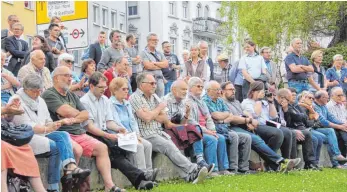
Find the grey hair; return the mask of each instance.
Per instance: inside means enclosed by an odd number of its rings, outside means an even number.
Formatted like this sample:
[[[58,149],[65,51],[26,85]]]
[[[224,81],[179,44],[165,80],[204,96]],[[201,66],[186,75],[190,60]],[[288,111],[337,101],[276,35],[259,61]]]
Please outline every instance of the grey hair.
[[[199,77],[191,77],[188,82],[188,85],[189,89],[198,84],[199,83],[203,84],[202,78],[201,80]]]
[[[189,55],[190,54],[189,50],[186,50],[186,49],[182,51],[182,56],[184,54],[188,54]]]
[[[260,49],[260,53],[262,53],[266,50],[270,50],[271,52],[271,48],[269,47],[263,47]]]
[[[215,83],[219,84],[217,81],[213,80],[212,80],[208,82],[207,83],[205,86],[206,91],[207,90],[211,88],[214,83],[215,85]]]
[[[197,46],[200,47],[202,45],[200,44],[204,44],[208,45],[209,44],[205,41],[202,40],[198,42]]]
[[[336,87],[332,88],[330,92],[331,96],[334,96],[337,91],[340,90],[343,92],[343,89],[340,87]]]
[[[180,83],[186,83],[183,79],[179,79],[175,81],[174,81],[171,86],[170,90],[171,90],[172,92],[173,88],[178,87]]]
[[[8,21],[12,20],[12,17],[17,17],[17,15],[9,15],[7,19]]]
[[[58,66],[61,66],[61,64],[60,64],[62,60],[69,59],[74,60],[74,56],[70,54],[66,53],[61,53],[63,54],[59,55],[58,60]]]
[[[292,39],[292,41],[290,43],[291,46],[297,41],[299,40],[302,41],[300,38],[296,38]]]
[[[337,54],[333,56],[333,61],[337,60],[338,58],[342,58],[343,61],[343,56],[341,54]]]
[[[35,74],[27,74],[29,75],[25,76],[22,82],[22,85],[23,89],[27,90],[30,89],[43,89],[43,81],[41,77],[39,75]]]
[[[152,36],[154,36],[158,37],[158,35],[156,33],[152,32],[150,32],[147,36],[147,38],[146,36],[147,42],[148,42]]]
[[[16,26],[20,26],[22,31],[24,30],[24,26],[20,23],[19,22],[12,24],[12,26],[10,27],[14,28]]]
[[[119,56],[121,57],[117,57],[114,62],[114,64],[122,63],[121,62],[122,60],[127,58],[123,56]]]
[[[304,91],[298,95],[298,100],[299,100],[303,99],[301,98],[308,95],[311,94],[313,95],[313,93],[309,91]]]
[[[327,92],[323,90],[320,90],[316,92],[314,96],[316,98],[314,99],[319,99],[325,94],[327,94]]]
[[[62,69],[66,68],[70,71],[71,71],[68,67],[64,66],[59,66],[57,67],[56,67],[52,73],[52,78],[53,78],[58,75],[60,75]]]
[[[153,75],[149,73],[142,73],[138,75],[137,75],[136,79],[137,87],[140,87],[141,83],[143,83],[147,77],[149,75]]]

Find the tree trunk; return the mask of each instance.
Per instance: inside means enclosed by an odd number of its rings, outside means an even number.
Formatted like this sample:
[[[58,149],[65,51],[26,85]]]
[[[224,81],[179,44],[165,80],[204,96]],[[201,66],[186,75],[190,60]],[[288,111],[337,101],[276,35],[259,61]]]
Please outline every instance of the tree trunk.
[[[332,47],[339,43],[347,41],[347,14],[346,10],[347,8],[345,3],[343,3],[340,8],[339,15],[340,18],[337,20],[336,25],[339,28],[335,30],[333,38],[329,44],[328,47]]]

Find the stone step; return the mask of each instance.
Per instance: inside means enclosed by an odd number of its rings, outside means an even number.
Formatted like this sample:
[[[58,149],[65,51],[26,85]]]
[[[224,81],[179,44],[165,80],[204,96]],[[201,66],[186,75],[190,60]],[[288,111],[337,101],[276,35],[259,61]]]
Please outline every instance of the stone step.
[[[165,155],[158,153],[153,153],[153,167],[159,168],[159,172],[157,178],[159,181],[168,180],[172,179],[179,178],[179,175],[177,169],[169,159]],[[91,186],[93,191],[100,190],[98,189],[103,189],[104,185],[103,186],[103,181],[96,167],[95,158],[88,158],[82,157],[79,166],[82,168],[86,168],[91,169],[92,173],[91,174]],[[132,185],[127,178],[118,170],[112,169],[112,177],[116,185],[120,187],[128,187]],[[48,158],[39,158],[38,161],[42,180],[45,186],[47,186],[47,180]],[[319,164],[325,167],[332,167],[330,160],[327,150],[326,145],[323,145],[322,147]],[[263,161],[256,152],[252,151],[250,160],[256,163]],[[298,157],[302,158],[302,149],[300,144],[298,147]],[[301,167],[305,166],[302,162]]]

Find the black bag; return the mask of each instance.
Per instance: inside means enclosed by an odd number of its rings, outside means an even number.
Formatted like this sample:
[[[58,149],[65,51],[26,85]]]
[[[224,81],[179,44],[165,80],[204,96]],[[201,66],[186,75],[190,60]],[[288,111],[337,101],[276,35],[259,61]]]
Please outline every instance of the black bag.
[[[19,126],[14,126],[14,125],[7,122],[6,120],[2,119],[1,124],[1,140],[2,140],[12,145],[17,146],[21,146],[26,144],[29,143],[32,138],[34,134],[34,132],[31,126],[23,124]]]
[[[8,192],[30,192],[31,190],[31,186],[27,177],[22,176],[12,173],[9,172],[8,176],[7,177]]]

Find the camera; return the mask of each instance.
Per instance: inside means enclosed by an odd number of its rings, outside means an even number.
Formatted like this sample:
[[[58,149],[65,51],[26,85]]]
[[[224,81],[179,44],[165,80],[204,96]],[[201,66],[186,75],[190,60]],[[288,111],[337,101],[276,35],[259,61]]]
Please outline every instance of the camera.
[[[273,95],[273,93],[268,91],[267,92],[266,90],[265,95],[266,98],[274,96]]]

